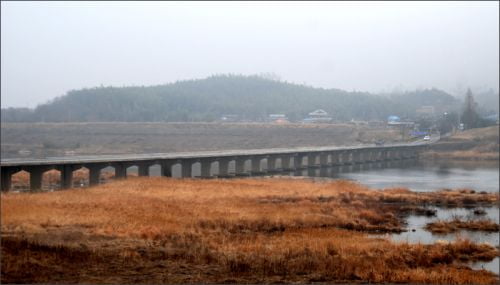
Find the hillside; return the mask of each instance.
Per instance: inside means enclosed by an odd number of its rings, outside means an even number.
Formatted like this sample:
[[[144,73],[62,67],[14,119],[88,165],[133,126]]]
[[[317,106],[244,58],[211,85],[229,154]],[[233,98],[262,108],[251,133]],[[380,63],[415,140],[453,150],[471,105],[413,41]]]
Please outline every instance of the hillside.
[[[392,114],[404,117],[413,117],[416,108],[426,105],[435,106],[437,112],[455,110],[461,103],[449,94],[435,89],[410,92],[398,95],[382,96],[359,92],[349,92],[337,89],[327,89],[317,88],[266,79],[256,76],[219,75],[204,79],[184,81],[169,84],[146,87],[100,87],[70,91],[66,94],[34,109],[18,108],[2,109],[2,122],[35,122],[39,121],[52,122],[121,122],[125,121],[148,122],[171,122],[214,121],[226,114],[238,114],[242,120],[263,121],[269,114],[284,113],[293,121],[301,120],[310,112],[321,107],[333,116],[334,120],[344,121],[353,119],[360,120],[383,120]]]

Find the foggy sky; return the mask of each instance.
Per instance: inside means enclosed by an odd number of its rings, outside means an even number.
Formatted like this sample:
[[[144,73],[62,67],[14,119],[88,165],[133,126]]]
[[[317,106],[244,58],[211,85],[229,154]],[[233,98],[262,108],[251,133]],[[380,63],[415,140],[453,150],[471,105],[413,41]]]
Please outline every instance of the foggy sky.
[[[499,90],[499,2],[413,2],[400,2],[345,3],[341,2],[240,2],[190,2],[186,3],[164,2],[1,2],[1,107],[34,107],[70,90],[103,85],[121,86],[162,84],[186,79],[203,78],[214,74],[229,73],[246,75],[272,71],[280,76],[281,80],[318,87],[375,92],[386,92],[436,87],[462,97],[467,87]]]

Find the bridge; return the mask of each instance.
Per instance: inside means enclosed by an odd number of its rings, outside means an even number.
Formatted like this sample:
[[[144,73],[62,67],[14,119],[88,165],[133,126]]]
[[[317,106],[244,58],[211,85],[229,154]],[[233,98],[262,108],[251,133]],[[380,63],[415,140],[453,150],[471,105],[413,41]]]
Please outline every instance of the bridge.
[[[161,168],[161,176],[172,177],[172,169],[175,165],[179,165],[181,170],[181,177],[192,178],[194,165],[199,169],[199,178],[260,175],[268,173],[276,173],[301,169],[351,165],[407,159],[416,159],[420,151],[425,148],[430,142],[419,141],[408,144],[395,144],[380,146],[367,145],[346,147],[321,147],[281,148],[265,149],[171,153],[136,154],[132,155],[112,155],[57,157],[42,159],[8,159],[0,160],[1,184],[1,191],[5,192],[10,190],[12,185],[12,177],[16,172],[25,171],[30,174],[30,190],[35,191],[41,189],[43,173],[56,168],[60,173],[60,189],[73,188],[73,172],[83,167],[89,170],[88,182],[91,187],[100,183],[101,170],[108,167],[113,167],[115,171],[115,178],[127,178],[127,168],[134,166],[138,167],[138,176],[149,176],[149,167],[158,164]],[[232,172],[228,171],[230,163],[232,167]],[[217,171],[213,174],[214,165]],[[267,165],[265,169],[262,164]]]

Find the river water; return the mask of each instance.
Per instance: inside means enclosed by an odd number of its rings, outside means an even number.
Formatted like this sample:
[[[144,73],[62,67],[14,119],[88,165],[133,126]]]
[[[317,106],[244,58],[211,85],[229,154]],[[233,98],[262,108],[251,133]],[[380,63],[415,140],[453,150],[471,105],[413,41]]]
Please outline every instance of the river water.
[[[499,167],[498,162],[488,163],[458,162],[402,162],[384,167],[379,167],[364,169],[348,169],[344,171],[331,172],[327,176],[336,179],[347,179],[357,181],[372,188],[381,189],[396,187],[406,187],[414,191],[433,191],[446,188],[451,189],[464,188],[495,193],[499,193]],[[489,219],[500,224],[500,215],[498,206],[482,208],[487,214],[480,217],[473,214],[473,209],[458,208],[452,209],[428,207],[437,211],[436,217],[410,216],[406,219],[408,232],[396,234],[373,235],[377,237],[385,237],[397,242],[423,243],[427,244],[439,241],[451,241],[461,238],[466,238],[479,243],[488,243],[494,246],[500,246],[500,236],[499,232],[491,233],[467,231],[463,230],[453,234],[433,234],[423,229],[427,223],[439,220],[449,220],[455,217],[459,217],[463,219]],[[470,264],[473,269],[485,269],[499,274],[500,258],[496,257],[492,262],[479,262]],[[315,176],[319,175],[315,172]]]
[[[370,187],[379,189],[395,187],[407,187],[414,191],[433,191],[444,188],[455,189],[469,188],[478,191],[495,192],[499,192],[499,169],[498,162],[488,163],[466,162],[425,162],[409,161],[396,163],[387,167],[374,168],[361,171],[356,171],[337,174],[333,177],[358,181]]]

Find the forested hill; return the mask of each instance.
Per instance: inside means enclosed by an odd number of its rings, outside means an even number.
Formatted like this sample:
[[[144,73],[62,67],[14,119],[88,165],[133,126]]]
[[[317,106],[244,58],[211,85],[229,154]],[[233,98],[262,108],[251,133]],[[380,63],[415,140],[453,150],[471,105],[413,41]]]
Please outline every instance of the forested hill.
[[[335,120],[383,120],[390,115],[395,115],[412,117],[417,107],[432,105],[439,110],[455,110],[459,104],[458,100],[444,92],[434,89],[411,92],[397,95],[386,96],[357,92],[348,92],[336,89],[323,89],[271,80],[256,76],[220,75],[198,80],[182,81],[170,84],[146,87],[101,87],[70,91],[65,95],[32,109],[22,108],[14,108],[2,109],[2,122],[43,121],[47,122],[122,121],[171,121],[214,121],[227,114],[238,114],[242,119],[253,120],[264,120],[270,114],[282,113],[287,115],[290,120],[299,120],[315,109],[323,109],[332,115]]]

